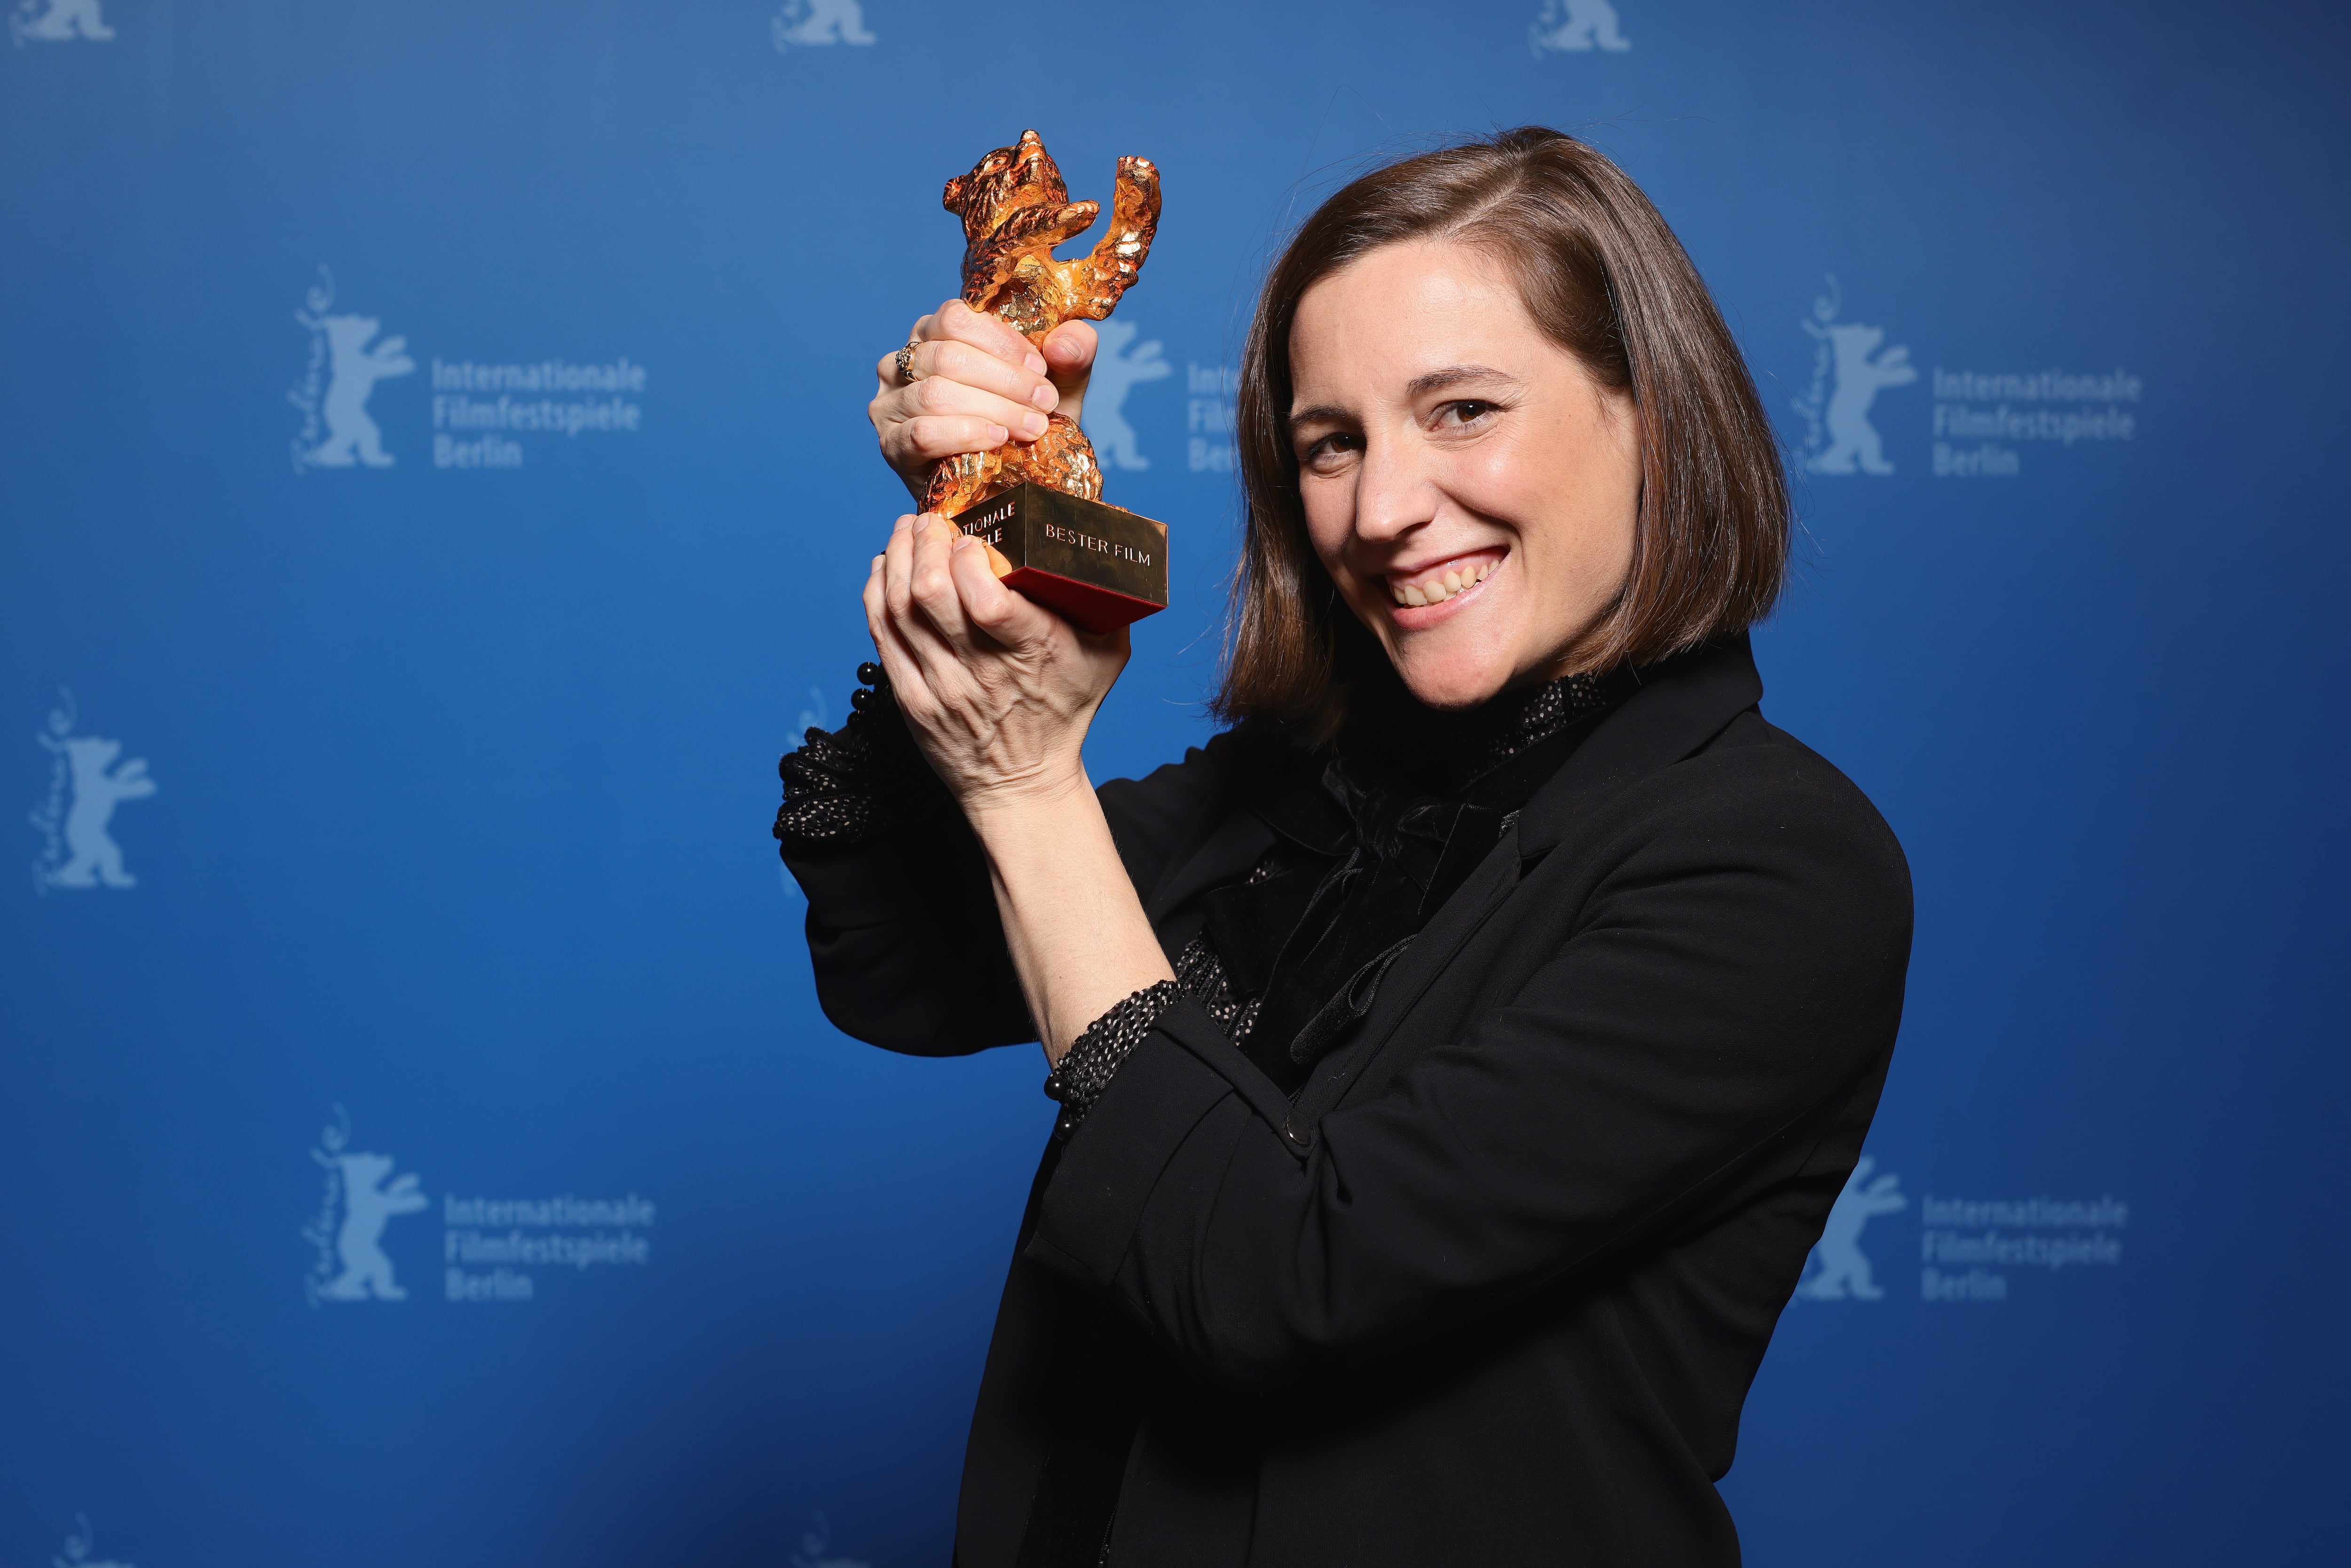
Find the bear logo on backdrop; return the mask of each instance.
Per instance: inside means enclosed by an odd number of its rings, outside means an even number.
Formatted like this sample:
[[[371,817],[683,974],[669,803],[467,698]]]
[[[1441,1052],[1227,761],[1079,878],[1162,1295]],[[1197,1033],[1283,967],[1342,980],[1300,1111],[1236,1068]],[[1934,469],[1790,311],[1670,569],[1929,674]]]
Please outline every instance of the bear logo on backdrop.
[[[50,712],[46,729],[35,739],[51,753],[50,785],[46,798],[28,818],[42,838],[42,849],[32,868],[36,891],[44,894],[51,889],[132,888],[137,879],[124,869],[122,851],[109,829],[120,803],[151,797],[158,790],[142,758],[121,759],[122,741],[73,733],[78,719],[71,690],[60,689],[61,706]]]
[[[133,1564],[112,1559],[94,1559],[89,1555],[94,1549],[94,1532],[87,1515],[76,1513],[76,1531],[65,1538],[61,1555],[52,1557],[53,1568],[134,1568]]]
[[[1629,51],[1634,46],[1620,33],[1618,15],[1608,0],[1545,0],[1540,13],[1529,28],[1530,44],[1537,59],[1547,52]]]
[[[795,47],[820,47],[836,45],[870,46],[877,42],[876,36],[866,29],[860,0],[787,0],[769,23],[774,47],[781,54]]]
[[[1881,437],[1868,417],[1880,391],[1913,383],[1919,378],[1905,346],[1882,347],[1886,329],[1837,319],[1842,308],[1841,290],[1834,274],[1826,277],[1828,292],[1815,298],[1811,319],[1800,324],[1816,340],[1813,376],[1806,392],[1793,403],[1806,422],[1805,467],[1819,475],[1892,475],[1896,467],[1884,455]]]
[[[414,1172],[392,1177],[395,1162],[391,1156],[350,1149],[350,1124],[347,1111],[336,1104],[336,1123],[323,1129],[310,1157],[325,1170],[319,1209],[300,1231],[314,1250],[314,1261],[304,1280],[305,1296],[314,1308],[324,1301],[402,1301],[409,1293],[397,1283],[392,1261],[381,1244],[383,1233],[392,1218],[425,1210],[430,1204]]]
[[[104,22],[99,0],[22,0],[9,15],[9,28],[16,46],[21,49],[29,42],[110,41],[116,37],[115,30]]]
[[[395,459],[382,445],[381,430],[366,409],[377,382],[414,372],[418,366],[405,352],[405,339],[397,335],[376,341],[380,319],[352,313],[331,313],[336,295],[332,274],[323,263],[319,267],[319,281],[307,291],[305,309],[296,311],[295,319],[310,332],[309,356],[304,375],[288,392],[288,399],[304,417],[291,448],[294,469],[392,466]]]
[[[557,355],[525,361],[447,360],[430,357],[431,461],[434,469],[476,473],[513,471],[526,465],[521,432],[562,435],[569,441],[589,434],[641,433],[648,368],[625,355],[589,363]],[[322,264],[295,319],[310,335],[304,372],[286,394],[302,419],[289,451],[298,476],[315,468],[391,467],[397,461],[368,404],[380,382],[412,374],[420,369],[404,336],[380,337],[383,325],[378,318],[337,308],[337,287],[331,270]]]
[[[1801,1299],[1820,1301],[1844,1300],[1877,1301],[1883,1298],[1886,1291],[1874,1281],[1870,1261],[1858,1247],[1862,1232],[1871,1218],[1906,1209],[1908,1201],[1899,1191],[1899,1177],[1892,1174],[1873,1176],[1875,1159],[1863,1155],[1834,1202],[1821,1236],[1806,1262],[1806,1276],[1794,1292]]]
[[[1149,467],[1148,459],[1140,453],[1135,431],[1123,413],[1126,397],[1135,383],[1160,380],[1172,374],[1172,366],[1163,357],[1163,344],[1155,340],[1134,343],[1139,329],[1132,322],[1111,319],[1098,327],[1099,348],[1081,411],[1081,423],[1103,465],[1139,471]]]
[[[582,1197],[572,1192],[512,1198],[444,1193],[441,1205],[440,1299],[451,1304],[525,1303],[543,1298],[547,1276],[527,1270],[564,1270],[555,1278],[602,1278],[649,1265],[658,1205],[632,1189],[619,1197]],[[434,1207],[415,1172],[399,1174],[392,1155],[353,1148],[350,1113],[338,1103],[309,1156],[321,1172],[318,1206],[298,1231],[312,1257],[302,1281],[305,1297],[314,1308],[325,1302],[401,1301],[411,1298],[383,1242],[392,1221]],[[404,1248],[415,1245],[412,1227],[395,1233]]]
[[[1929,1303],[1997,1303],[2012,1300],[2011,1270],[2029,1270],[2032,1277],[2093,1279],[2121,1265],[2130,1205],[2107,1192],[2094,1199],[1938,1197],[1928,1190],[1917,1198],[1921,1228],[1915,1241],[1920,1264],[1918,1301]],[[1860,1244],[1869,1222],[1912,1207],[1896,1176],[1878,1173],[1874,1156],[1864,1155],[1840,1190],[1792,1295],[1797,1301],[1884,1301],[1889,1296]]]

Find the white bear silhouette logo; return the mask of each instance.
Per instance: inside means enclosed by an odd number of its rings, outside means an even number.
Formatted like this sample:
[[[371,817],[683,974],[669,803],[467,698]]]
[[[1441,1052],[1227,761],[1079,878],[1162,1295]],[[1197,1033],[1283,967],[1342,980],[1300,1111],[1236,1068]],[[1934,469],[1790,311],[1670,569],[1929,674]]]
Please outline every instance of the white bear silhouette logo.
[[[305,413],[304,426],[293,447],[296,471],[309,467],[391,466],[395,459],[382,448],[381,431],[365,406],[378,381],[412,373],[418,367],[406,354],[404,337],[394,336],[371,345],[381,323],[376,319],[350,313],[329,314],[336,295],[331,275],[322,264],[319,282],[307,292],[307,309],[295,312],[297,321],[310,330],[313,341],[307,375],[288,393],[289,400]]]
[[[43,0],[24,0],[10,16],[10,29],[16,45],[21,48],[27,40],[63,42],[78,38],[87,41],[110,41],[116,32],[102,20],[99,0],[47,0],[47,10],[42,10]]]
[[[785,53],[790,47],[829,46],[838,44],[866,47],[876,43],[876,37],[865,28],[860,0],[787,0],[771,21],[771,34],[776,50]]]
[[[1863,1155],[1839,1194],[1807,1263],[1819,1267],[1797,1289],[1795,1295],[1814,1301],[1851,1299],[1872,1301],[1882,1298],[1885,1291],[1874,1283],[1870,1263],[1857,1245],[1862,1231],[1870,1218],[1907,1208],[1907,1199],[1898,1190],[1899,1176],[1890,1174],[1870,1179],[1875,1166],[1874,1157]]]
[[[336,1155],[343,1181],[345,1214],[337,1239],[337,1250],[343,1266],[341,1274],[319,1290],[325,1300],[405,1300],[407,1292],[396,1284],[392,1264],[379,1244],[390,1218],[425,1209],[429,1199],[418,1189],[419,1176],[412,1172],[384,1185],[395,1164],[391,1157],[362,1151]]]
[[[1608,0],[1546,0],[1537,19],[1530,25],[1530,42],[1537,58],[1546,52],[1589,52],[1595,48],[1610,52],[1625,52],[1634,46],[1619,32],[1617,13]]]
[[[392,1156],[346,1150],[350,1132],[348,1116],[340,1104],[336,1106],[337,1124],[325,1129],[310,1156],[328,1172],[320,1215],[301,1232],[319,1252],[305,1288],[312,1301],[402,1301],[409,1293],[397,1284],[392,1263],[380,1243],[391,1218],[425,1209],[429,1202],[414,1172],[388,1181],[395,1163]]]
[[[1916,382],[1918,371],[1908,361],[1908,348],[1899,345],[1877,351],[1886,335],[1883,328],[1835,321],[1842,302],[1834,275],[1828,278],[1831,293],[1815,298],[1813,319],[1800,324],[1819,341],[1813,387],[1796,405],[1810,424],[1808,471],[1826,475],[1891,475],[1896,468],[1883,455],[1881,438],[1867,416],[1880,390]]]
[[[30,819],[50,840],[44,861],[36,867],[39,886],[81,890],[100,885],[122,890],[136,886],[136,879],[123,869],[122,852],[108,830],[116,808],[121,801],[148,798],[157,793],[157,783],[148,776],[146,759],[135,758],[117,763],[124,746],[120,740],[69,734],[77,722],[68,692],[67,707],[51,711],[48,732],[35,738],[59,759],[49,804]],[[58,799],[69,791],[69,805]]]
[[[404,352],[404,338],[392,336],[371,349],[368,347],[381,325],[378,319],[351,314],[320,318],[315,325],[325,333],[330,349],[330,374],[322,409],[329,437],[308,455],[311,465],[326,467],[349,467],[356,460],[371,466],[389,466],[396,460],[381,447],[380,428],[366,411],[366,402],[378,380],[411,373],[417,366]]]
[[[76,1517],[76,1532],[68,1536],[63,1544],[64,1556],[52,1558],[54,1568],[134,1568],[131,1564],[113,1560],[93,1560],[89,1556],[94,1546],[94,1532],[86,1515],[78,1513]]]
[[[1081,409],[1081,423],[1103,465],[1128,470],[1147,469],[1149,461],[1138,450],[1135,432],[1122,413],[1125,400],[1134,383],[1161,379],[1172,374],[1172,367],[1162,356],[1162,343],[1155,339],[1130,347],[1139,329],[1134,323],[1112,319],[1098,327],[1099,347]]]

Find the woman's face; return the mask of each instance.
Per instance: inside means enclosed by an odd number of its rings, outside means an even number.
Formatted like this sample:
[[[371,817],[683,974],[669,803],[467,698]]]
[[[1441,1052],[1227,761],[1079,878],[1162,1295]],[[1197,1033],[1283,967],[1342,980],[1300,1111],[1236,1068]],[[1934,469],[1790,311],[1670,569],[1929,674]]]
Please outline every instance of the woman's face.
[[[1579,645],[1610,607],[1629,572],[1641,474],[1637,421],[1629,393],[1605,388],[1535,325],[1503,267],[1468,246],[1442,242],[1384,246],[1317,283],[1301,298],[1290,339],[1294,392],[1290,425],[1311,546],[1357,617],[1380,639],[1408,689],[1423,703],[1449,709],[1476,705],[1520,681],[1574,673]]]

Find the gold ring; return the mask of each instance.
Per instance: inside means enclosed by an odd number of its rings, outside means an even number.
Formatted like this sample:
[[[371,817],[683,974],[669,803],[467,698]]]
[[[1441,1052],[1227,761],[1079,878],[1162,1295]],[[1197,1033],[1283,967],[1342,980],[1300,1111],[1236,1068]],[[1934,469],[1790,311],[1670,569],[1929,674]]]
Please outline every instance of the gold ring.
[[[917,379],[914,373],[913,360],[917,346],[915,342],[911,341],[896,352],[895,361],[896,368],[903,384],[913,385]]]

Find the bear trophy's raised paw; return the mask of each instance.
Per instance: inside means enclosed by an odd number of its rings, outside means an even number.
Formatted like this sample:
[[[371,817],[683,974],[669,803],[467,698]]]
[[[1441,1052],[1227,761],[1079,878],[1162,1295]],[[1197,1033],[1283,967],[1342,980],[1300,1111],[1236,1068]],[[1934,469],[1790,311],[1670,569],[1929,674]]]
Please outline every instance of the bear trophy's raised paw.
[[[1091,227],[1101,214],[1098,202],[1069,202],[1067,184],[1036,131],[1029,129],[1014,145],[993,150],[968,172],[946,182],[942,204],[962,218],[967,237],[961,298],[971,308],[994,313],[1038,345],[1066,319],[1104,319],[1136,279],[1155,232],[1162,203],[1157,169],[1141,156],[1119,159],[1109,230],[1084,258],[1058,262],[1051,250]],[[1031,482],[1089,500],[1100,500],[1102,476],[1093,449],[1075,420],[1055,412],[1045,433],[1031,444],[1011,441],[993,451],[946,458],[933,468],[923,500],[924,511],[952,515],[1018,484]]]

